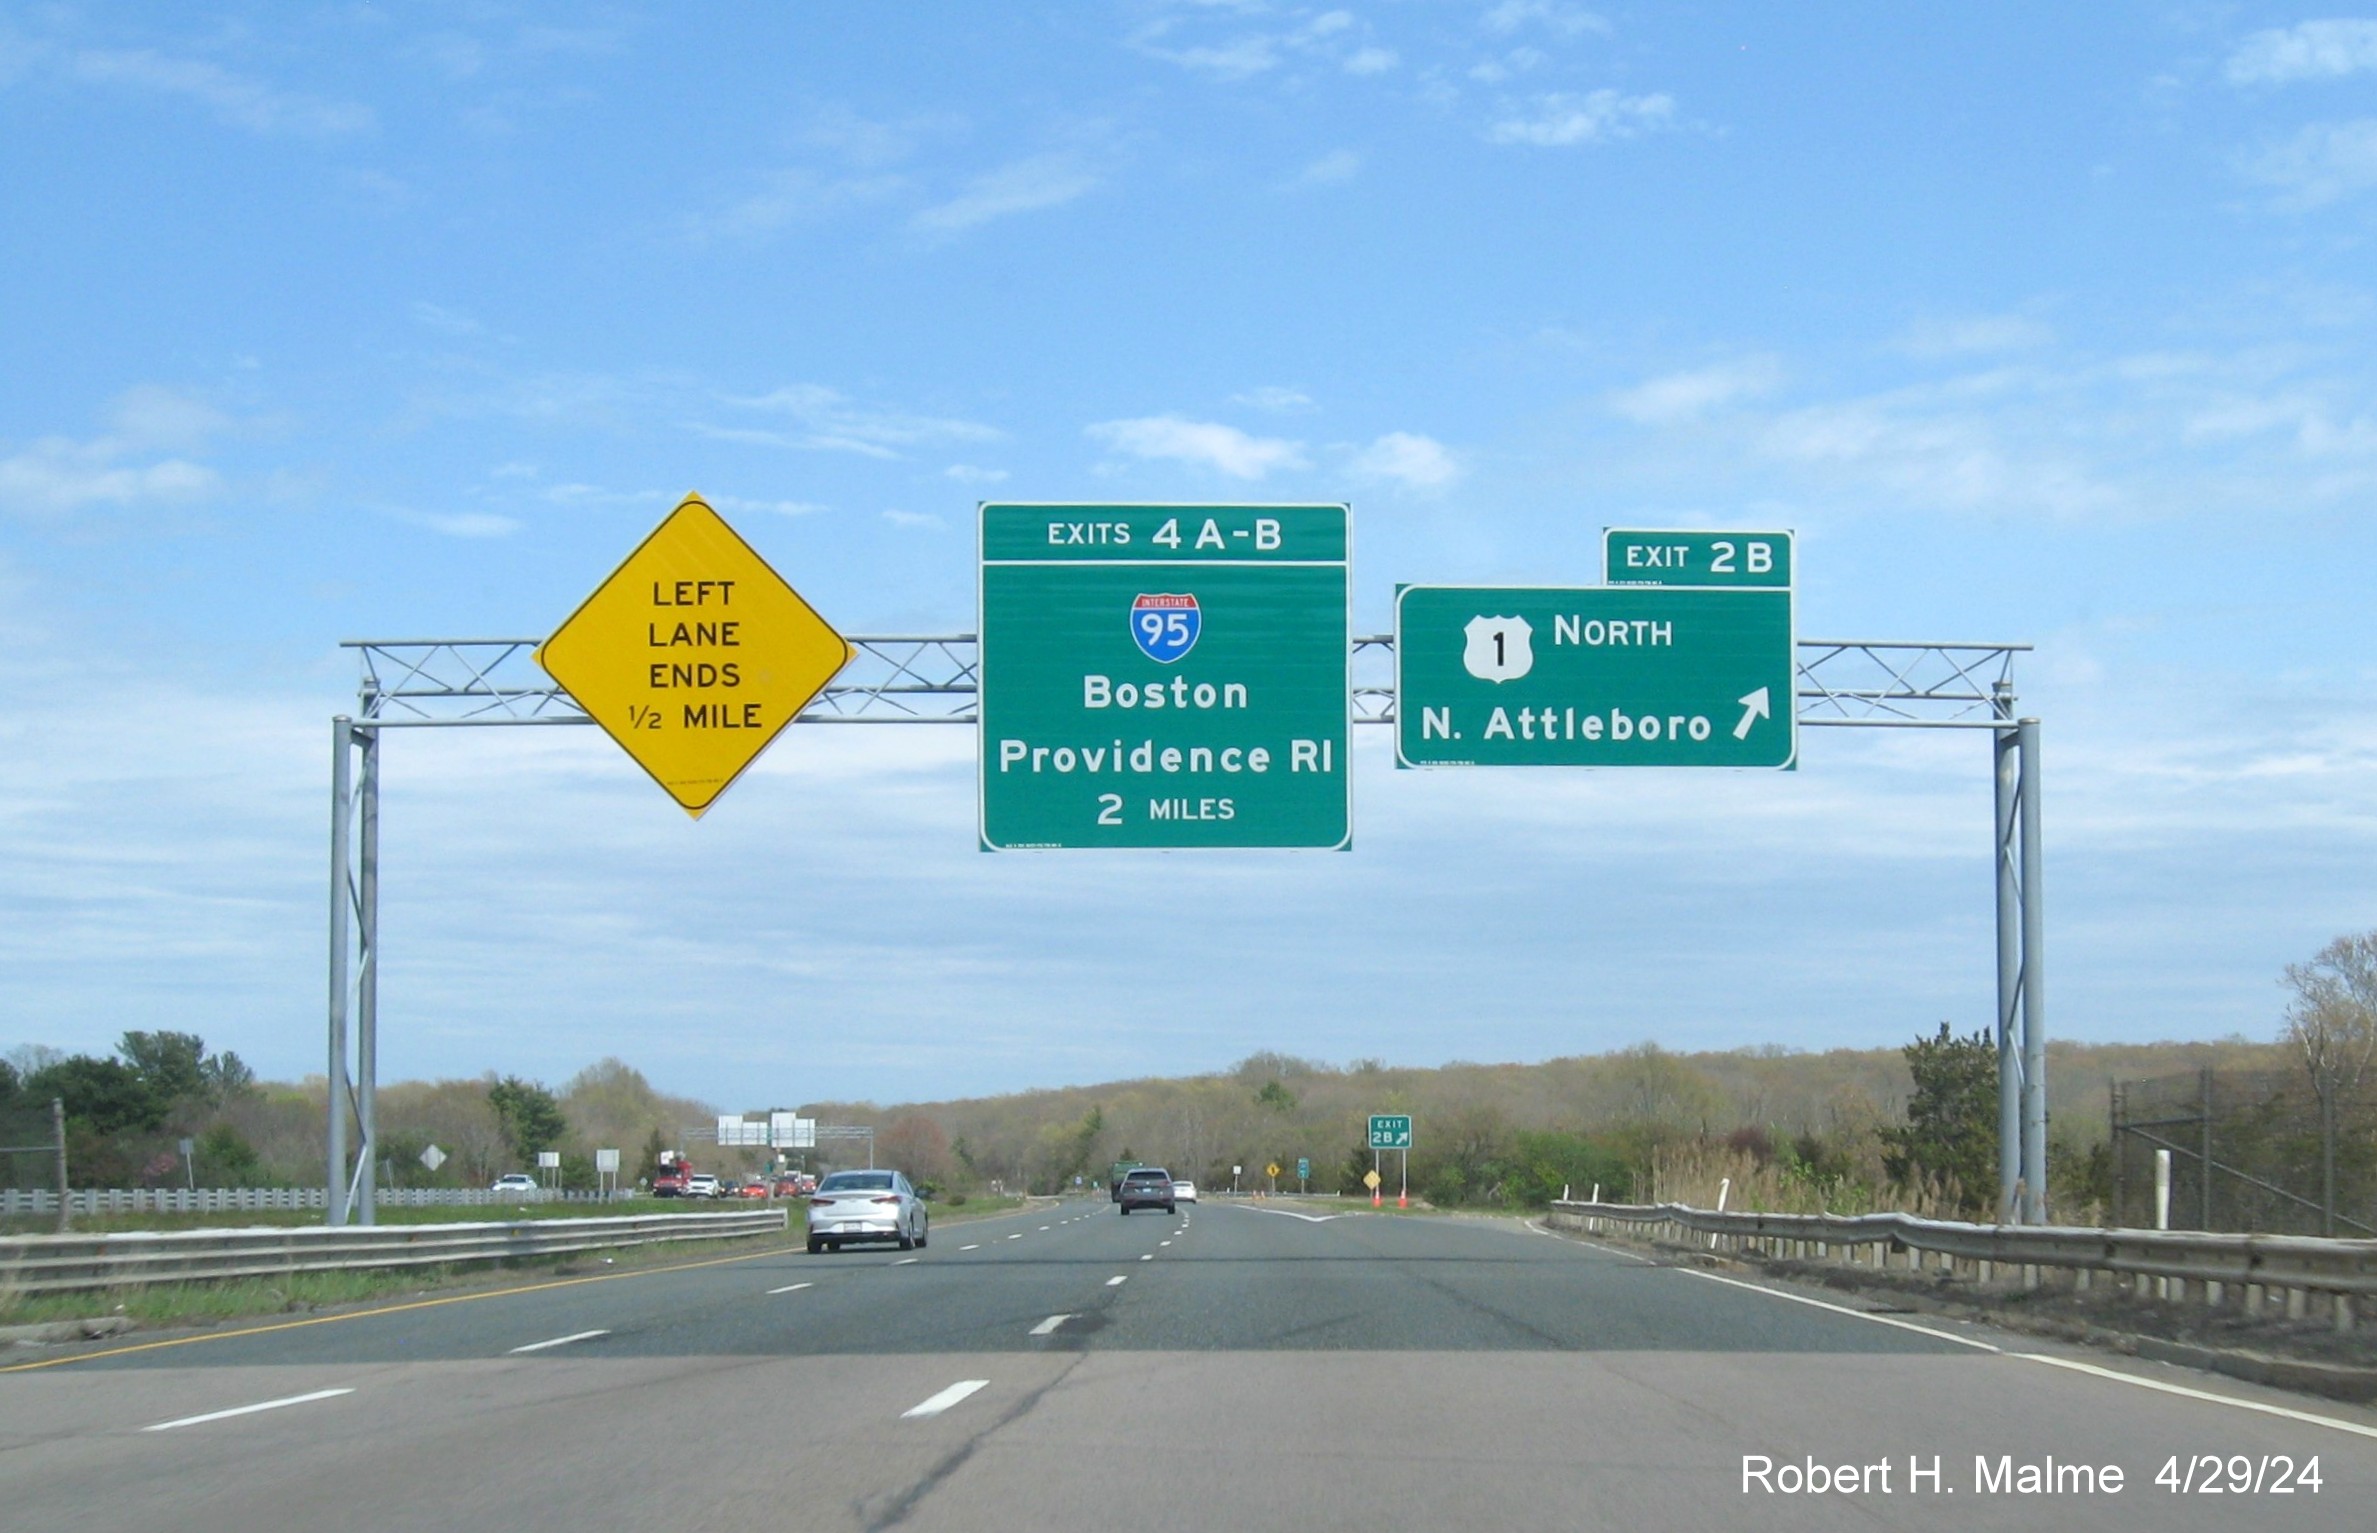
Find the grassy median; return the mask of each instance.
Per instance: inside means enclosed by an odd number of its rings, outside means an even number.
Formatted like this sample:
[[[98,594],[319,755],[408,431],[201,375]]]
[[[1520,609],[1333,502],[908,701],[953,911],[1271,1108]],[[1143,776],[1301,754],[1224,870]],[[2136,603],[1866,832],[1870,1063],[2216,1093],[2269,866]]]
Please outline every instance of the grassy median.
[[[320,1311],[470,1289],[506,1287],[525,1277],[537,1280],[593,1275],[730,1256],[802,1249],[806,1233],[805,1204],[798,1199],[698,1207],[676,1200],[639,1199],[619,1203],[498,1207],[380,1209],[381,1225],[543,1220],[676,1212],[717,1212],[791,1205],[788,1229],[740,1238],[666,1241],[534,1258],[496,1259],[438,1265],[277,1274],[266,1277],[136,1285],[60,1293],[26,1294],[15,1289],[0,1266],[0,1327],[118,1317],[140,1328],[186,1327],[251,1317]],[[163,1214],[116,1215],[78,1221],[76,1235],[160,1230],[319,1226],[319,1211],[258,1211],[228,1225],[218,1216]],[[1024,1199],[977,1197],[960,1206],[932,1205],[935,1226],[1006,1213],[1022,1205]]]

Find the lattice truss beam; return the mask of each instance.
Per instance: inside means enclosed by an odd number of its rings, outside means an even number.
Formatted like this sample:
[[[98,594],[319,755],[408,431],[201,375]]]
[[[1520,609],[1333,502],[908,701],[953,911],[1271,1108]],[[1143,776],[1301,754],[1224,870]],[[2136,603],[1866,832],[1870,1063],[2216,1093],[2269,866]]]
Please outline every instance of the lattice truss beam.
[[[1803,639],[1798,642],[1798,715],[1803,726],[2002,728],[2011,715],[2013,658],[2028,645]],[[362,666],[357,724],[378,727],[590,723],[583,710],[534,663],[536,639],[349,641]],[[975,723],[979,683],[978,647],[974,634],[857,636],[855,658],[801,715],[803,723]],[[1393,636],[1368,634],[1351,640],[1352,705],[1355,722],[1382,724],[1394,721],[1396,696]]]

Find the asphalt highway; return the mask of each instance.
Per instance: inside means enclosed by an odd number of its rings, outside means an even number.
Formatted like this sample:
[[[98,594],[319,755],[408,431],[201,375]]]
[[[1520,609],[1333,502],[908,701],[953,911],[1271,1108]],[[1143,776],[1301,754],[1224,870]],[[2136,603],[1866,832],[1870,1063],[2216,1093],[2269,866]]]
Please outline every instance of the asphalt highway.
[[[1642,1258],[1503,1220],[1409,1217],[1283,1204],[1214,1204],[1120,1218],[1106,1201],[1072,1202],[938,1228],[923,1251],[778,1252],[455,1295],[331,1316],[0,1358],[0,1530],[884,1529],[1217,1530],[1880,1528],[1884,1529],[2368,1529],[2377,1516],[2377,1412]]]

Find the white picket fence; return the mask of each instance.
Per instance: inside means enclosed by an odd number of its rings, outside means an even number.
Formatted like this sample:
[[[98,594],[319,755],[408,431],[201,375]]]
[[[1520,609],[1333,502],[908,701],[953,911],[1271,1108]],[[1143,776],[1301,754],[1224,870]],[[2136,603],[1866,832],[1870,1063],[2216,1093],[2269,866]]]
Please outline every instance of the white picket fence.
[[[325,1210],[328,1202],[324,1187],[307,1188],[117,1189],[81,1189],[70,1192],[70,1213],[81,1216],[109,1213],[206,1213],[267,1210]],[[513,1206],[535,1203],[598,1201],[595,1192],[544,1189],[528,1194],[477,1189],[382,1189],[374,1195],[382,1207]],[[0,1189],[0,1217],[53,1217],[59,1206],[55,1190]]]

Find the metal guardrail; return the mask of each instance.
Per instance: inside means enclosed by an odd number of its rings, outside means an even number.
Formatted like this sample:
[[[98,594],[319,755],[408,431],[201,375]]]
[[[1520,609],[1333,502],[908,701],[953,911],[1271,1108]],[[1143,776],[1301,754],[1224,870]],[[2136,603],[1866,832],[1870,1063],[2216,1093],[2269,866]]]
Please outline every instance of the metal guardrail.
[[[1679,1239],[1687,1232],[1709,1236],[1716,1246],[1742,1252],[1921,1270],[1928,1264],[1953,1274],[1959,1261],[1982,1264],[1978,1277],[1989,1282],[2000,1268],[2015,1269],[2024,1286],[2036,1286],[2039,1269],[2070,1271],[2085,1288],[2090,1274],[2103,1273],[2155,1282],[2162,1297],[2181,1297],[2187,1284],[2202,1285],[2201,1298],[2216,1305],[2233,1296],[2251,1311],[2282,1295],[2289,1315],[2301,1317],[2306,1296],[2325,1296],[2340,1329],[2351,1325],[2351,1297],[2377,1294],[2377,1242],[2280,1235],[1958,1223],[1895,1213],[1844,1216],[1712,1211],[1678,1204],[1618,1205],[1571,1201],[1552,1204],[1554,1219],[1573,1220],[1594,1233],[1605,1223],[1638,1226]]]
[[[35,1293],[325,1271],[539,1257],[672,1240],[724,1239],[776,1233],[790,1228],[788,1208],[459,1224],[279,1228],[36,1236],[0,1239],[0,1290]]]
[[[266,1210],[318,1210],[327,1207],[326,1188],[317,1186],[293,1188],[196,1188],[75,1189],[69,1194],[70,1214],[77,1217],[127,1213],[205,1213]],[[379,1188],[378,1204],[396,1207],[487,1206],[608,1201],[594,1190],[541,1188],[532,1193],[509,1190],[499,1192],[485,1188]],[[0,1217],[43,1217],[56,1214],[59,1194],[48,1189],[0,1189]]]

